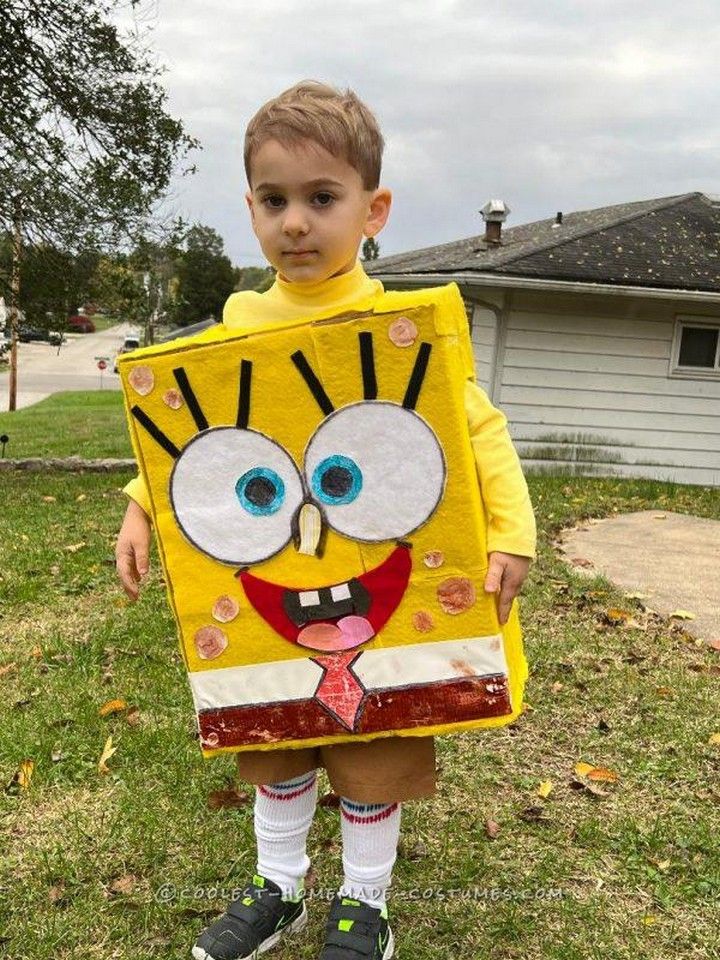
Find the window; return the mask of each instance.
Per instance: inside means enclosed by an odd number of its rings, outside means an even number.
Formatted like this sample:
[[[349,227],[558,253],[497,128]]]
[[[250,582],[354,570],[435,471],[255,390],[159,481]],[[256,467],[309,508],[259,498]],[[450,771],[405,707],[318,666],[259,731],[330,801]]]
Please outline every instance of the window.
[[[678,374],[693,375],[720,375],[720,322],[709,322],[705,318],[695,317],[683,317],[678,319],[673,355],[673,372]]]

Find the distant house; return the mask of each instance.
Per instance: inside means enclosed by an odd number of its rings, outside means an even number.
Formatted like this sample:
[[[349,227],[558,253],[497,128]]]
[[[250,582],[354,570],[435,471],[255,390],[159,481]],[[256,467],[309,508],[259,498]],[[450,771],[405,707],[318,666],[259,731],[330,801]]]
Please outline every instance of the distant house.
[[[510,429],[526,470],[652,478],[720,486],[720,197],[693,193],[576,212],[503,230],[507,209],[501,201],[492,201],[483,208],[486,234],[384,258],[365,265],[391,289],[457,282],[468,307],[479,381],[508,418]]]

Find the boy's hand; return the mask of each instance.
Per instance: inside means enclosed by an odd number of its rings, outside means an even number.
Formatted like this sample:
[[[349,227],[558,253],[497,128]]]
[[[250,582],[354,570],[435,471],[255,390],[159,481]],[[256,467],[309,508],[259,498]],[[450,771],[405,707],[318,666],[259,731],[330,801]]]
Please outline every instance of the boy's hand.
[[[523,583],[527,576],[531,560],[527,557],[496,551],[489,553],[489,565],[484,586],[485,591],[489,593],[498,593],[497,606],[499,623],[506,624],[513,599],[519,594]]]
[[[149,551],[151,532],[151,524],[148,515],[134,500],[130,500],[118,537],[115,552],[117,574],[127,595],[132,602],[138,600],[140,580],[149,572]]]

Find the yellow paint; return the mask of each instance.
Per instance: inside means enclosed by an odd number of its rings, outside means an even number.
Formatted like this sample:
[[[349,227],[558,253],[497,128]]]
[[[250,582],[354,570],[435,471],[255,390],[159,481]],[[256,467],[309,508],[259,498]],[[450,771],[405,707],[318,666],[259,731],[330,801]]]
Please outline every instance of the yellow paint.
[[[379,400],[402,402],[421,341],[432,343],[430,362],[415,411],[432,427],[442,447],[449,471],[444,496],[431,518],[411,535],[413,567],[410,584],[399,606],[378,636],[361,648],[405,646],[503,633],[514,713],[504,717],[406,731],[409,736],[504,725],[521,713],[523,688],[527,674],[516,603],[506,626],[498,625],[494,596],[484,594],[483,585],[487,565],[486,520],[477,480],[464,405],[464,380],[472,375],[472,355],[466,314],[456,285],[413,292],[388,292],[376,300],[373,314],[293,323],[243,335],[220,327],[195,338],[139,350],[118,359],[135,454],[150,495],[153,520],[186,667],[191,672],[313,656],[315,652],[282,639],[251,607],[233,569],[200,552],[182,536],[169,502],[169,480],[174,461],[128,413],[136,403],[180,449],[198,433],[187,402],[173,410],[163,401],[167,391],[178,387],[172,370],[182,365],[210,426],[234,426],[237,411],[240,363],[243,359],[253,361],[250,426],[283,445],[301,471],[304,448],[324,417],[289,356],[301,348],[336,409],[364,399],[357,333],[372,331]],[[312,589],[343,582],[380,564],[392,551],[395,542],[359,543],[329,530],[322,558],[299,553],[291,543],[275,556],[252,567],[253,575],[292,588]],[[197,629],[216,624],[211,611],[220,595],[235,597],[241,610],[232,622],[219,624],[229,641],[220,656],[205,660],[198,655],[193,639]],[[453,617],[443,612],[436,595],[438,584],[450,577],[466,577],[473,581],[478,599],[472,608]],[[417,343],[398,348],[387,335],[390,325],[400,317],[409,317],[418,329]],[[151,367],[155,379],[151,393],[142,396],[133,390],[128,375],[137,366]],[[268,744],[268,748],[373,739],[384,734],[348,735],[292,743]],[[421,634],[413,625],[413,614],[423,610],[431,614],[434,628]],[[445,560],[440,568],[429,569],[422,560],[429,551],[441,551]],[[205,756],[237,748],[204,749]]]

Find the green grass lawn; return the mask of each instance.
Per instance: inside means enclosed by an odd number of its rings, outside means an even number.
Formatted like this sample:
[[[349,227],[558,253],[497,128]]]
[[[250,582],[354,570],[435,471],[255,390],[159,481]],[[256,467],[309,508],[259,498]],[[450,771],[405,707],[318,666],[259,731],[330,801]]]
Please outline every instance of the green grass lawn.
[[[638,602],[623,597],[600,578],[585,579],[558,560],[551,544],[561,526],[614,512],[658,507],[720,519],[720,490],[637,481],[536,477],[529,480],[540,531],[539,555],[526,587],[522,610],[531,673],[526,692],[529,708],[510,728],[438,739],[441,787],[434,798],[406,804],[390,909],[400,957],[499,960],[663,960],[720,956],[719,748],[707,742],[720,728],[720,653],[694,642],[678,626],[644,616]],[[197,933],[223,909],[230,890],[247,882],[255,867],[251,803],[213,809],[209,796],[232,786],[234,763],[229,755],[203,762],[195,736],[192,704],[157,561],[138,605],[127,605],[113,578],[113,541],[124,509],[123,476],[24,475],[2,474],[5,508],[0,539],[0,774],[8,787],[0,796],[0,953],[17,960],[186,958]],[[334,889],[342,877],[338,809],[320,807],[308,844],[318,888]],[[313,960],[319,953],[327,905],[313,898],[308,933],[276,949],[277,960]],[[580,760],[615,770],[619,778],[602,796],[573,786],[575,764]],[[634,611],[639,626],[612,626],[605,613],[612,606]],[[138,711],[100,717],[99,706],[120,697]],[[24,758],[35,762],[29,787],[10,785]],[[100,776],[96,765],[108,736],[118,751],[108,760],[109,773]],[[536,794],[545,779],[554,785],[546,800]],[[500,825],[495,840],[485,834],[488,819]],[[421,890],[416,902],[402,894]]]
[[[65,457],[75,455],[85,458],[123,458],[132,456],[121,391],[108,389],[99,391],[71,392],[58,393],[32,406],[10,413],[0,413],[0,434],[7,434],[10,439],[4,455],[9,458],[44,457]]]

